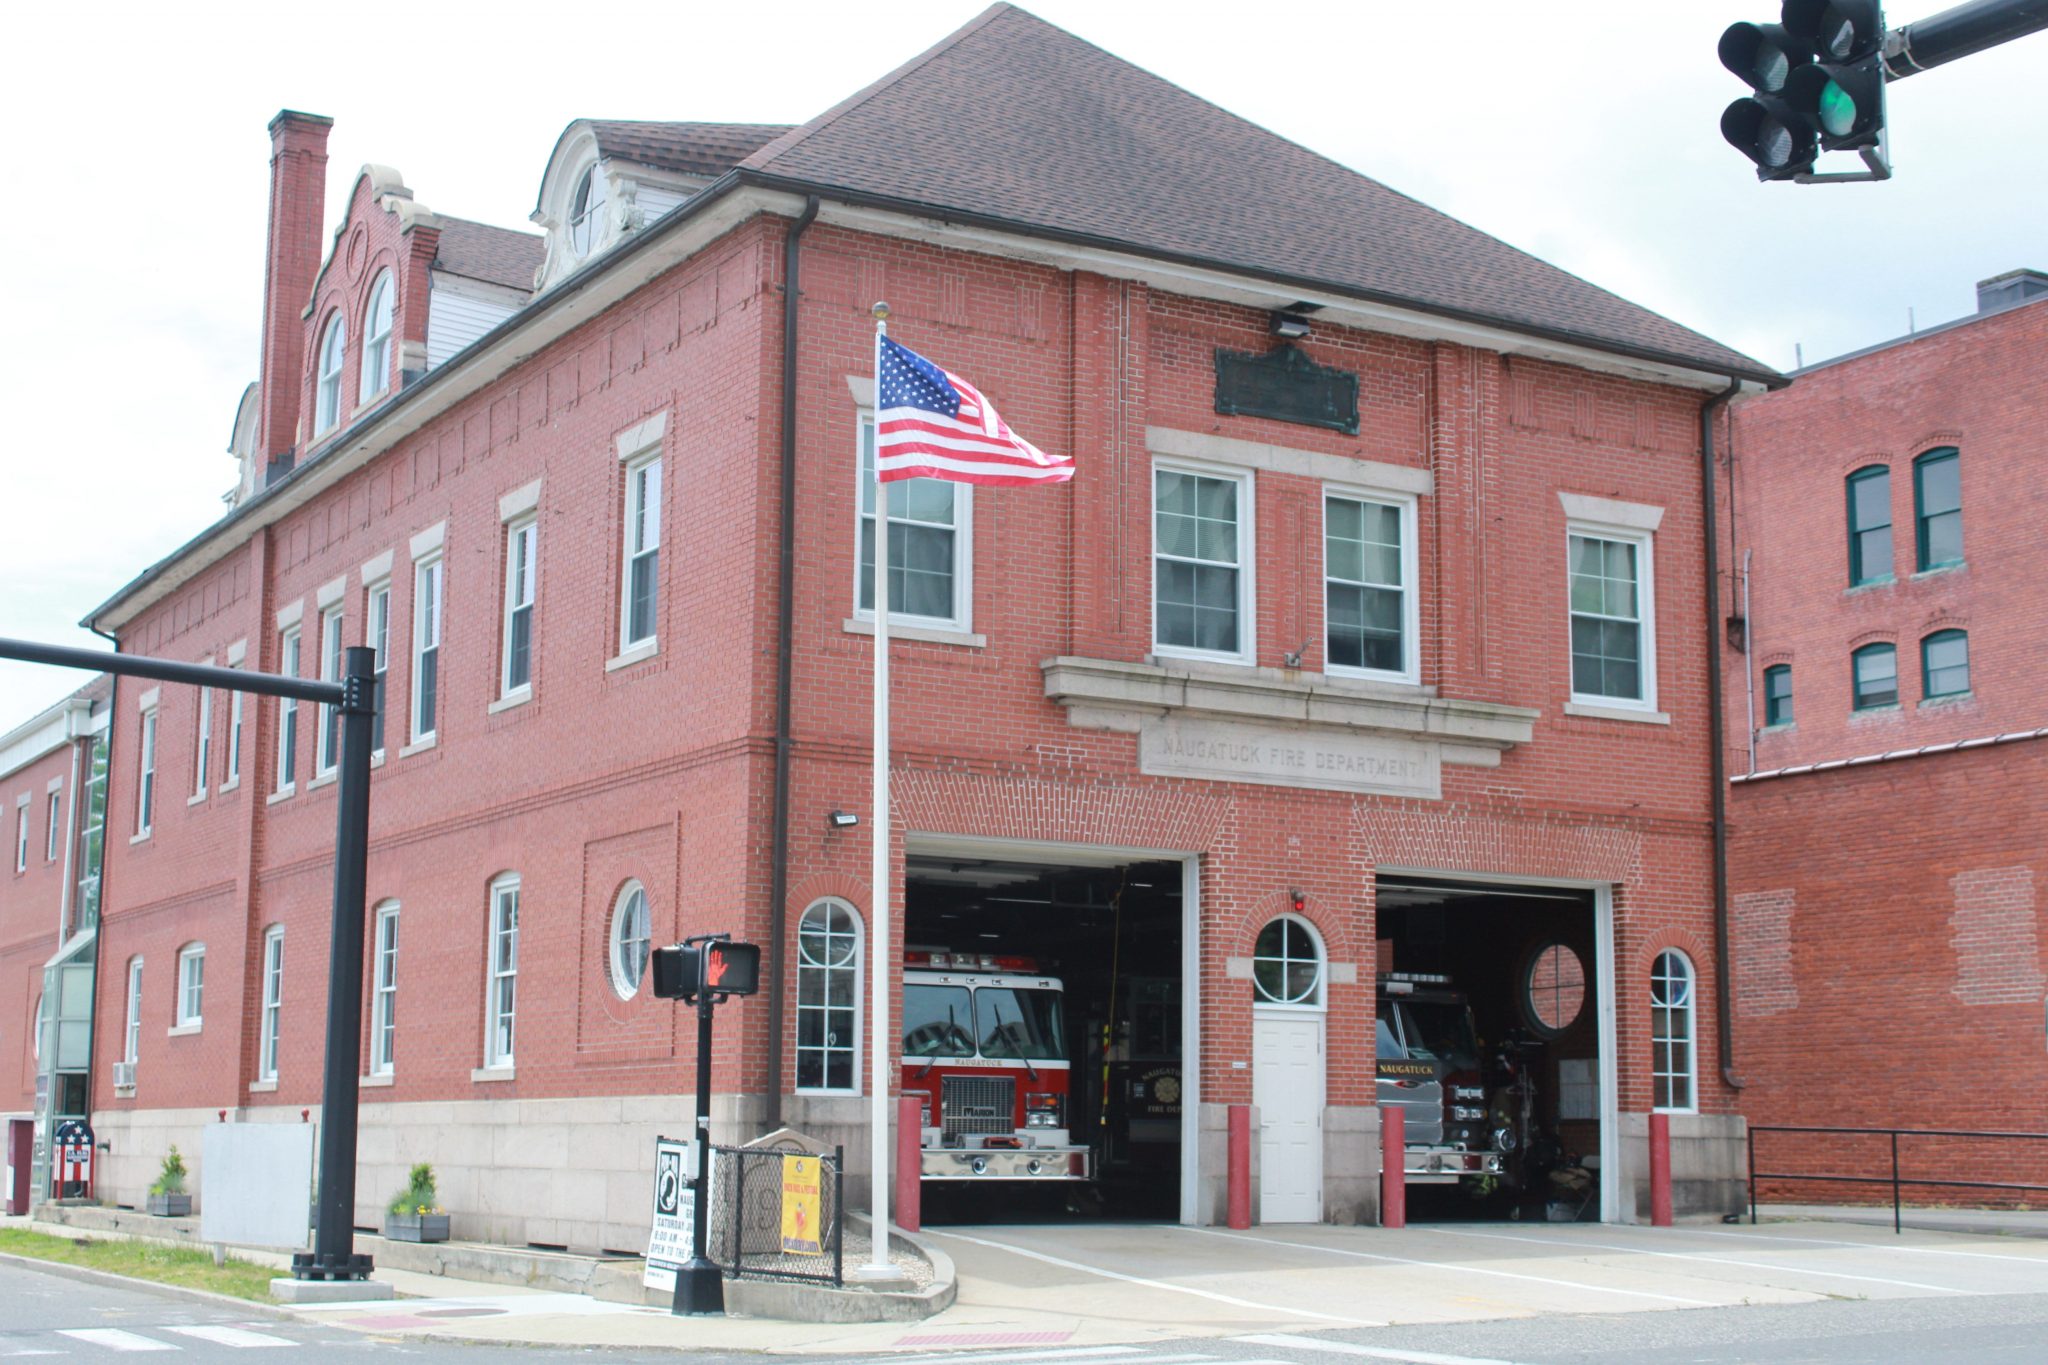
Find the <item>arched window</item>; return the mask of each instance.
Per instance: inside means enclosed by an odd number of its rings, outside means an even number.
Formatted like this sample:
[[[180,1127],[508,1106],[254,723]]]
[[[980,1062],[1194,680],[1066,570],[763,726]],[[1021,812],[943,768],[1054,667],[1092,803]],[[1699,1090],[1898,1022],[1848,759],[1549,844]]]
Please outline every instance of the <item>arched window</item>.
[[[826,898],[807,907],[800,920],[798,933],[797,1086],[799,1090],[858,1092],[858,1059],[859,982],[861,966],[861,921],[844,901]]]
[[[1892,531],[1888,467],[1873,465],[1854,471],[1847,480],[1850,580],[1851,586],[1887,580],[1892,577]]]
[[[1959,453],[1953,446],[1926,451],[1914,460],[1914,485],[1916,520],[1916,568],[1921,571],[1963,563]]]
[[[1929,635],[1922,640],[1923,681],[1923,696],[1928,699],[1967,695],[1971,689],[1968,638],[1966,632],[1958,629],[1947,629]]]
[[[569,230],[571,248],[578,257],[587,256],[594,247],[602,244],[604,232],[604,211],[607,195],[607,188],[601,165],[593,163],[579,183],[572,203]]]
[[[620,890],[613,908],[610,935],[610,979],[614,991],[621,1000],[631,999],[636,995],[649,961],[651,933],[648,900],[644,887],[637,881],[628,881]]]
[[[359,399],[365,402],[381,394],[389,387],[392,355],[391,337],[394,321],[395,291],[391,271],[381,272],[373,285],[365,312],[364,341],[359,384]]]
[[[1899,700],[1896,652],[1895,646],[1889,643],[1875,643],[1857,649],[1852,656],[1854,687],[1854,710],[1868,710],[1897,705]]]
[[[331,429],[338,423],[340,412],[341,375],[346,344],[345,322],[338,310],[331,318],[324,333],[319,354],[316,399],[315,434],[319,435]]]
[[[1323,1004],[1323,952],[1319,939],[1307,922],[1292,915],[1281,915],[1265,924],[1255,943],[1252,963],[1256,1004],[1319,1007]]]
[[[1654,1107],[1660,1110],[1692,1111],[1696,1106],[1695,1089],[1694,970],[1688,958],[1677,950],[1665,950],[1656,958],[1651,979]]]

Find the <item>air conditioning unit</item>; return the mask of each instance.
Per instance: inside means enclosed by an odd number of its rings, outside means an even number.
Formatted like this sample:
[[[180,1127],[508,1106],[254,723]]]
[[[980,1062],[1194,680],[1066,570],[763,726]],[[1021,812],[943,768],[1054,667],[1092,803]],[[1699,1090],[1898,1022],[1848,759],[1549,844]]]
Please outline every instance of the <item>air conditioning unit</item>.
[[[135,1088],[137,1063],[124,1061],[113,1063],[113,1083],[116,1088]]]

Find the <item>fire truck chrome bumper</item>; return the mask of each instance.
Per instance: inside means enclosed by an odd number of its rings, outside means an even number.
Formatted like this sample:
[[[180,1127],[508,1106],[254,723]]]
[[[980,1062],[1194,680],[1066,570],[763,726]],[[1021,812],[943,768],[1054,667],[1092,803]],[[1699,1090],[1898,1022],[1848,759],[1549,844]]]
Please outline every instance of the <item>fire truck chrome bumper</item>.
[[[1079,1181],[1089,1179],[1090,1153],[1086,1148],[1008,1149],[926,1149],[921,1156],[921,1175],[924,1180],[978,1180]]]

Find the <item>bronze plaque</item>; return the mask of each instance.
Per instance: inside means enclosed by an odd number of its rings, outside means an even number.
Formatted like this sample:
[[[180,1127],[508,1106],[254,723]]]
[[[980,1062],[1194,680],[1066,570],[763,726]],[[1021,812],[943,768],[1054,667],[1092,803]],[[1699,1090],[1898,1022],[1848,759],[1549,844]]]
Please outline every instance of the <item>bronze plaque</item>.
[[[1223,415],[1249,415],[1338,430],[1352,436],[1359,431],[1358,408],[1359,379],[1355,373],[1316,364],[1295,346],[1283,345],[1263,355],[1216,349],[1216,411]]]

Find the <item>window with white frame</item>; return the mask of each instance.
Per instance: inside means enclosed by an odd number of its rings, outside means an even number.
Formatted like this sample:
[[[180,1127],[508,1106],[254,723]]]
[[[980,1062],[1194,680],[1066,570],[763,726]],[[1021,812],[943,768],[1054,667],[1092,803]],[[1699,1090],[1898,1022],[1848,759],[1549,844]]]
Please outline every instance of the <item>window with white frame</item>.
[[[223,788],[231,787],[239,783],[242,740],[244,693],[237,688],[229,693],[229,724],[228,751],[226,757],[226,775]]]
[[[280,697],[278,705],[277,769],[275,791],[288,792],[294,789],[296,774],[298,699],[291,697]],[[280,647],[280,674],[289,677],[298,678],[301,664],[301,635],[299,626],[295,625],[283,631]]]
[[[319,353],[317,378],[314,435],[322,435],[337,425],[340,414],[341,379],[346,345],[346,328],[342,315],[337,311],[331,318],[324,333]]]
[[[395,291],[391,272],[387,270],[380,274],[373,285],[365,311],[364,340],[359,382],[359,399],[366,401],[381,394],[389,387],[392,356],[392,335],[394,320]]]
[[[614,992],[622,1001],[636,996],[648,965],[651,935],[648,898],[642,883],[628,880],[615,899],[610,928],[609,977]]]
[[[1694,1017],[1694,970],[1686,955],[1674,949],[1660,952],[1653,967],[1651,982],[1653,1065],[1653,1102],[1655,1109],[1689,1111],[1696,1107],[1695,1088],[1696,1067]]]
[[[600,164],[593,163],[578,183],[571,205],[568,229],[571,249],[578,258],[587,256],[593,248],[602,244],[605,234],[605,207],[607,199],[607,182]]]
[[[1574,702],[1654,711],[1656,702],[1651,537],[1643,532],[1573,527],[1568,534],[1571,688]]]
[[[153,824],[158,728],[158,711],[154,706],[142,712],[138,794],[138,811],[137,834],[143,837],[151,832]]]
[[[60,843],[60,824],[61,790],[52,790],[48,793],[46,813],[46,862],[53,862],[57,860]]]
[[[377,907],[373,945],[372,1003],[370,1049],[370,1073],[374,1075],[392,1075],[395,1067],[395,999],[400,905],[395,902],[387,902]]]
[[[202,687],[199,692],[199,701],[195,750],[195,797],[203,797],[207,792],[210,774],[210,755],[212,739],[213,688]]]
[[[1154,648],[1161,653],[1245,663],[1253,657],[1250,605],[1251,475],[1160,465],[1154,470]]]
[[[521,882],[517,874],[508,874],[493,880],[490,890],[490,918],[487,969],[486,1068],[508,1068],[514,1065],[519,922]]]
[[[510,523],[506,528],[505,599],[501,677],[501,695],[508,696],[531,688],[532,675],[537,536],[537,520],[530,516]]]
[[[620,651],[655,642],[658,612],[660,535],[662,506],[662,461],[656,453],[628,462],[625,472],[625,486]]]
[[[263,943],[263,967],[259,1057],[259,1080],[273,1082],[277,1079],[280,1044],[284,931],[282,926],[272,926],[266,931]]]
[[[1325,661],[1328,671],[1412,682],[1418,677],[1413,576],[1415,503],[1411,500],[1327,490],[1324,503]]]
[[[132,1066],[138,1061],[141,1030],[142,988],[144,959],[138,956],[131,959],[128,965],[126,1007],[126,1023],[123,1046],[123,1061]]]
[[[204,943],[192,943],[181,949],[178,957],[176,1022],[179,1028],[198,1027],[202,1022],[205,952]]]
[[[907,624],[963,631],[971,630],[972,486],[947,480],[917,478],[890,482],[887,492],[890,620]],[[874,584],[876,496],[875,427],[872,415],[863,414],[859,421],[859,510],[856,615],[872,619],[875,602]]]
[[[376,709],[371,720],[372,754],[381,754],[385,747],[385,719],[388,706],[387,677],[391,598],[389,580],[370,585],[366,597],[367,642],[374,652],[373,674]]]
[[[418,743],[434,737],[437,733],[438,657],[442,634],[443,562],[439,554],[416,562],[414,588],[412,682],[410,717],[410,742]]]
[[[320,621],[320,679],[327,682],[340,681],[343,647],[343,608],[338,604],[322,610]],[[321,777],[332,775],[338,767],[339,749],[340,709],[322,702],[317,709],[317,729],[316,772]]]
[[[797,1089],[854,1093],[859,1090],[858,1037],[861,958],[861,922],[849,906],[838,899],[823,899],[807,907],[798,923]]]
[[[30,812],[30,801],[25,795],[17,805],[17,852],[15,872],[20,873],[26,870],[28,859]]]
[[[1266,923],[1255,942],[1252,962],[1255,1004],[1318,1007],[1323,1004],[1324,960],[1320,939],[1307,922],[1293,915],[1280,915]]]

